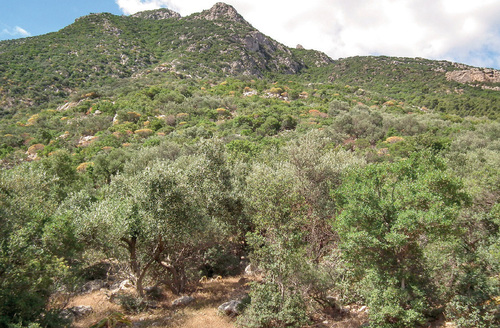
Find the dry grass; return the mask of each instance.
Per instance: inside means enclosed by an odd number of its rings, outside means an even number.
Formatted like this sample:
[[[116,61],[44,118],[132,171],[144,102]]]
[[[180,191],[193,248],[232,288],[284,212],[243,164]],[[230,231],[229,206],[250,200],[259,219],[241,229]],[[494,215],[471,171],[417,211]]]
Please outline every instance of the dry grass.
[[[170,327],[195,328],[205,327],[220,328],[235,328],[234,319],[227,317],[219,315],[216,308],[207,308],[202,310],[186,309],[178,318],[174,318],[173,322],[163,327]]]
[[[259,279],[254,277],[252,278],[237,276],[213,281],[209,281],[199,285],[190,295],[195,298],[194,302],[184,307],[173,308],[170,303],[178,297],[168,292],[164,292],[164,300],[158,303],[158,309],[153,309],[134,315],[126,315],[133,324],[134,328],[156,327],[163,328],[201,328],[205,327],[218,328],[235,328],[235,319],[218,314],[217,310],[218,306],[227,301],[241,297],[248,292],[249,287],[248,282]],[[74,322],[73,328],[86,328],[115,312],[124,312],[119,305],[109,302],[104,291],[97,291],[90,294],[76,296],[70,300],[68,307],[83,305],[92,306],[95,312]],[[352,306],[350,313],[341,315],[337,313],[317,313],[314,317],[314,322],[309,328],[358,328],[363,326],[368,320],[366,311],[361,311],[360,306]],[[453,328],[454,326],[442,319],[424,326],[430,328]]]
[[[190,295],[195,298],[195,301],[187,306],[175,308],[171,306],[171,302],[178,297],[168,292],[164,292],[164,300],[160,301],[157,309],[152,309],[142,313],[134,315],[127,315],[127,318],[133,323],[133,327],[144,328],[153,326],[163,328],[191,328],[209,327],[218,328],[235,328],[234,319],[219,315],[217,311],[218,306],[227,301],[241,297],[248,291],[249,287],[247,283],[248,279],[238,276],[218,280],[205,282],[199,286]],[[115,312],[124,312],[120,306],[109,301],[104,291],[97,291],[89,294],[77,296],[71,299],[67,307],[83,305],[90,306],[94,309],[93,313],[83,318],[76,320],[73,325],[74,328],[86,328]]]
[[[121,307],[108,301],[106,296],[104,292],[100,291],[97,291],[92,293],[78,296],[72,298],[67,307],[71,307],[83,305],[87,306],[91,306],[93,309],[93,313],[78,320],[74,322],[73,327],[78,328],[85,328],[89,327],[96,322],[114,312],[121,311]]]

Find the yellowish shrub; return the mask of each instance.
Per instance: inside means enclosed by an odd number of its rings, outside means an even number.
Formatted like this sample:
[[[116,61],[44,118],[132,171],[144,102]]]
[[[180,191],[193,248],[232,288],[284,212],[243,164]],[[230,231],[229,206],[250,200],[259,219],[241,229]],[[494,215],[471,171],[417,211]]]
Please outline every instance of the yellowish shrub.
[[[46,147],[42,144],[34,144],[28,148],[27,153],[30,155],[36,155],[38,151],[41,151]]]
[[[282,94],[284,90],[282,88],[276,87],[274,87],[269,90],[269,93],[277,95],[281,95]]]
[[[393,136],[389,137],[384,141],[391,144],[399,142],[404,140],[405,139],[399,136]]]
[[[153,134],[153,130],[149,129],[139,129],[134,132],[135,134],[140,136],[141,137],[147,137]]]
[[[309,115],[316,117],[319,117],[324,118],[328,117],[328,114],[318,111],[320,110],[313,109],[311,110],[309,110]]]
[[[86,171],[89,167],[93,166],[94,163],[92,162],[86,162],[79,164],[77,168],[76,169],[77,172],[82,173],[86,172]]]
[[[137,122],[140,118],[141,116],[142,115],[136,112],[130,111],[131,112],[127,112],[127,120],[134,122]]]
[[[37,122],[39,118],[39,114],[35,114],[31,116],[28,120],[26,125],[29,126],[33,125]]]

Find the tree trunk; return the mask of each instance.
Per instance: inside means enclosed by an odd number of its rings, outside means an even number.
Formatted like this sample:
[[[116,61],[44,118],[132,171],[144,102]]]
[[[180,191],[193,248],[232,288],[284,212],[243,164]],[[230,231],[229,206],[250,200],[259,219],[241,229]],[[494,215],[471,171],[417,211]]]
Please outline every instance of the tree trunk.
[[[129,264],[133,274],[136,286],[136,289],[140,297],[144,296],[143,288],[142,287],[142,283],[146,269],[141,272],[140,265],[137,258],[137,252],[136,247],[137,241],[137,237],[134,236],[129,239],[125,238],[120,239],[127,244],[127,248],[129,252],[130,258]]]
[[[151,266],[155,261],[159,261],[161,253],[163,252],[164,247],[162,237],[158,235],[158,241],[156,245],[155,249],[148,262],[147,262],[142,269],[137,257],[137,237],[132,237],[129,239],[125,238],[121,238],[122,241],[126,243],[130,256],[130,266],[132,271],[134,275],[134,279],[136,284],[136,289],[140,297],[144,297],[144,293],[143,282],[147,272]]]
[[[167,270],[171,274],[172,279],[164,281],[169,285],[172,292],[177,295],[181,294],[184,290],[186,286],[187,279],[184,271],[182,268],[178,268],[173,265],[163,261],[160,261],[159,264]]]

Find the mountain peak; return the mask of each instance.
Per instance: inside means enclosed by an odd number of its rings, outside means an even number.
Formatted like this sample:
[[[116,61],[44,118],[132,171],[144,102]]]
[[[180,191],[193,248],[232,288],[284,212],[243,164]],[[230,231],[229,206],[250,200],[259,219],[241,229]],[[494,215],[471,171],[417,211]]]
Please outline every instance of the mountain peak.
[[[227,4],[222,2],[217,2],[211,9],[203,11],[198,17],[208,20],[214,20],[223,19],[238,22],[246,22],[243,17],[239,14],[233,6]]]
[[[149,19],[156,20],[160,20],[172,18],[176,18],[177,19],[182,18],[180,14],[176,12],[166,8],[160,8],[160,9],[144,11],[139,12],[135,14],[131,15],[131,17]]]

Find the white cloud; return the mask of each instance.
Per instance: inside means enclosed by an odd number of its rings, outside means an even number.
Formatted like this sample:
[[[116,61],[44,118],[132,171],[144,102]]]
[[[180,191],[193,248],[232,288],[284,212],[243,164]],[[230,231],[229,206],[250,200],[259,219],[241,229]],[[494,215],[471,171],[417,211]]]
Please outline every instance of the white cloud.
[[[115,0],[116,4],[117,4],[124,14],[133,14],[140,11],[156,9],[161,8],[168,8],[177,12],[184,16],[207,9],[214,5],[217,1],[205,0],[186,0],[182,1],[176,0]]]
[[[333,58],[361,55],[380,55],[419,57],[454,60],[480,66],[500,67],[500,0],[356,0],[310,0],[306,1],[290,0],[225,0],[232,5],[253,25],[264,33],[289,46],[294,46],[300,43],[305,47],[323,51]],[[144,10],[166,7],[179,12],[183,16],[209,8],[217,1],[207,0],[115,0],[125,15]]]
[[[13,37],[26,37],[31,36],[31,33],[22,28],[18,26],[13,27],[15,28],[4,28],[1,33],[3,35],[7,35]]]
[[[138,0],[115,0],[116,3],[122,11],[126,14],[133,14],[140,11],[148,10],[157,9],[161,7],[172,7],[170,1],[166,0],[148,0],[144,1]]]

